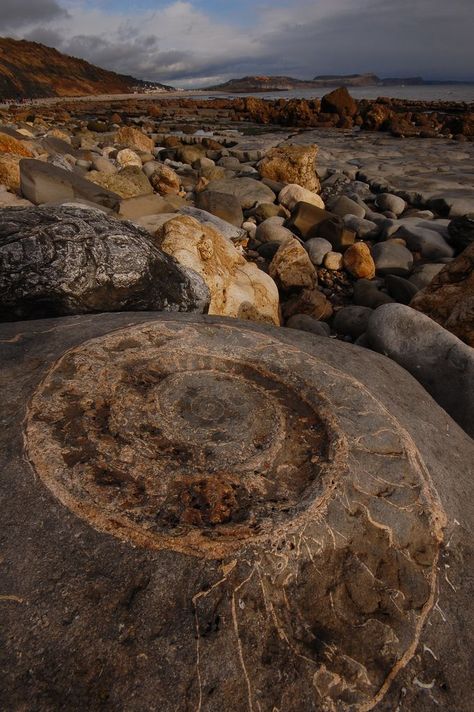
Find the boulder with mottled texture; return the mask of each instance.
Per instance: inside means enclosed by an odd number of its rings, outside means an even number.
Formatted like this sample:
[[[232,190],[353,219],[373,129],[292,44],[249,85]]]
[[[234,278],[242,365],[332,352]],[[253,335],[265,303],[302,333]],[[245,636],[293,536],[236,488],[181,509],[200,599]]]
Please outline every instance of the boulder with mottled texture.
[[[303,146],[287,144],[270,149],[259,164],[258,169],[261,177],[282,183],[297,184],[310,191],[319,192],[320,184],[315,165],[318,149],[317,145]]]
[[[205,311],[209,302],[208,290],[200,276],[184,267],[154,246],[148,233],[132,224],[108,217],[98,210],[73,207],[56,208],[6,208],[0,212],[0,321],[58,315],[127,310]]]

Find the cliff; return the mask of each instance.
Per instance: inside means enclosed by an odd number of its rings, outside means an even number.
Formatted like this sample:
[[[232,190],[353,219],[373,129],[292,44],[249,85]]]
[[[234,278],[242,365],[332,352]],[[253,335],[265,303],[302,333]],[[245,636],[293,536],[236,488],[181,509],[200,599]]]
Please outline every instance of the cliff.
[[[141,91],[148,87],[152,87],[158,90],[171,90],[172,87],[156,83],[150,84],[130,76],[120,74],[94,66],[86,61],[63,54],[54,49],[35,42],[0,37],[0,98],[33,98],[63,96],[80,96],[84,95],[129,93],[135,90]]]

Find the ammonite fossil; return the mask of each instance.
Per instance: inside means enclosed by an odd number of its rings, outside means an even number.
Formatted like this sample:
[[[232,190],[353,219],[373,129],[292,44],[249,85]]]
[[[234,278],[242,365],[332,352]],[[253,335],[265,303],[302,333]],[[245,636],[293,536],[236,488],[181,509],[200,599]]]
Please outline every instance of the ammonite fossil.
[[[382,357],[328,339],[208,317],[115,314],[34,322],[17,338],[8,338],[13,326],[4,325],[3,351],[13,354],[11,379],[18,377],[20,356],[35,364],[21,386],[27,417],[13,419],[24,439],[24,455],[13,468],[18,490],[9,490],[22,547],[6,551],[13,572],[15,556],[34,563],[35,575],[25,577],[33,595],[33,638],[25,644],[25,629],[16,621],[9,644],[10,654],[23,650],[18,670],[8,672],[9,707],[14,709],[22,694],[12,681],[21,673],[29,679],[22,688],[37,709],[50,709],[57,694],[69,709],[149,710],[345,711],[427,709],[456,699],[456,710],[468,709],[453,684],[463,673],[456,634],[468,609],[461,611],[442,644],[459,660],[453,678],[431,638],[448,615],[439,600],[445,586],[450,602],[461,591],[459,561],[446,565],[444,542],[463,528],[462,504],[451,487],[451,500],[443,489],[447,474],[467,486],[462,464],[433,438],[439,427],[447,428],[454,447],[470,448],[470,440],[406,373]],[[29,524],[18,525],[22,501]],[[31,542],[31,520],[36,522],[33,546]]]

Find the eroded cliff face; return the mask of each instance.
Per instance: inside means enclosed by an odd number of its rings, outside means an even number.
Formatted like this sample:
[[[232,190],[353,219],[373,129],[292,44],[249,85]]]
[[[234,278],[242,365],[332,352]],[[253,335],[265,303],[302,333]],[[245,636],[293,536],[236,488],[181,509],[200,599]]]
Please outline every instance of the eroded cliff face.
[[[136,86],[145,85],[143,81],[97,67],[81,59],[65,55],[54,49],[38,43],[8,38],[0,38],[0,98],[66,96],[75,96],[97,94],[129,93]]]

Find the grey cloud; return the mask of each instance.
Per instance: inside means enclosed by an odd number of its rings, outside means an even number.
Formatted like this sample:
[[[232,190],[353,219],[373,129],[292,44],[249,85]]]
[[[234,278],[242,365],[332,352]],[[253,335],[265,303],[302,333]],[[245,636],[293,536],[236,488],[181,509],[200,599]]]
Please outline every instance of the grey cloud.
[[[5,30],[14,29],[38,22],[45,22],[65,18],[69,15],[66,10],[60,6],[56,0],[2,0],[0,12],[0,29],[2,33]]]
[[[422,75],[426,78],[440,79],[447,78],[474,79],[474,44],[471,39],[473,13],[472,0],[451,0],[448,6],[444,0],[352,0],[351,5],[334,0],[294,0],[292,10],[280,19],[275,7],[264,8],[261,22],[254,16],[254,25],[248,28],[236,27],[232,49],[227,49],[223,39],[221,51],[203,38],[202,45],[194,52],[187,48],[185,22],[176,37],[166,38],[175,42],[175,49],[165,49],[161,38],[150,34],[146,24],[131,16],[121,24],[115,33],[105,36],[86,34],[70,36],[74,28],[65,23],[61,33],[44,26],[44,21],[28,35],[75,56],[82,57],[102,67],[148,80],[189,83],[205,77],[211,82],[248,74],[284,74],[308,79],[317,74],[350,73],[373,71],[382,76]],[[42,15],[62,10],[54,0],[6,0],[7,17],[18,16],[18,5],[25,19],[27,8]]]

